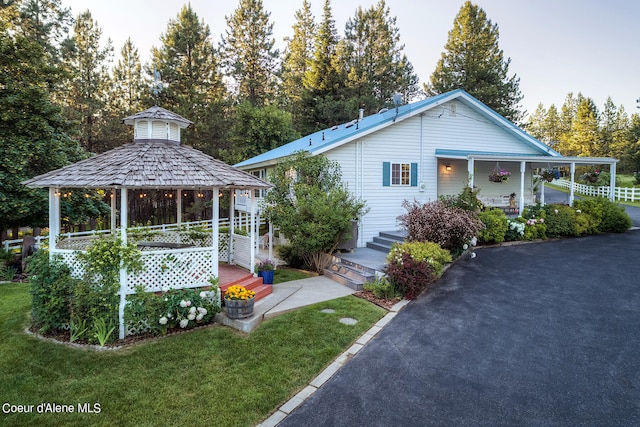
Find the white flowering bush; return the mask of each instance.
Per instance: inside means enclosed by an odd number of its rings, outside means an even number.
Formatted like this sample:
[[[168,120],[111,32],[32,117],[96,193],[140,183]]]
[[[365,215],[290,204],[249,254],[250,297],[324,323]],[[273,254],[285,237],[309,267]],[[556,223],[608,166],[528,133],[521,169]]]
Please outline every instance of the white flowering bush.
[[[220,311],[217,281],[213,285],[209,290],[185,289],[171,289],[160,294],[149,293],[141,286],[136,287],[136,293],[127,297],[127,305],[125,309],[125,320],[132,330],[149,328],[153,334],[165,334],[173,328],[187,329],[211,322],[215,314]]]

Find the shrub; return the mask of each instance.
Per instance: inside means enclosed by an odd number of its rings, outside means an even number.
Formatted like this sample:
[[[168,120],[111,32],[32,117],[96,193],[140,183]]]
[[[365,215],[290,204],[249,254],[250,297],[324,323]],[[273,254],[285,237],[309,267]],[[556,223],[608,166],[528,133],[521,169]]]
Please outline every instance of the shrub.
[[[508,220],[506,215],[502,209],[492,208],[479,213],[479,218],[484,225],[484,229],[480,231],[479,237],[480,243],[500,243],[504,241],[508,226]]]
[[[451,262],[452,258],[448,250],[442,249],[438,244],[431,242],[406,242],[401,244],[396,243],[392,247],[391,251],[387,257],[387,274],[389,279],[394,286],[396,290],[408,299],[415,299],[426,287],[441,276],[445,264]]]
[[[524,224],[524,232],[522,235],[523,240],[527,240],[528,241],[538,239],[546,239],[546,227],[544,218],[535,218],[527,219],[520,217],[517,219]]]
[[[32,308],[31,312],[32,324],[42,332],[60,329],[70,323],[70,307],[73,290],[78,281],[72,278],[68,266],[62,262],[61,258],[57,256],[50,260],[48,251],[41,249],[29,258],[28,266],[30,290],[32,301]]]
[[[396,291],[395,287],[392,282],[385,277],[381,276],[374,279],[363,284],[363,289],[372,292],[376,297],[381,299],[390,300],[397,299],[399,292]]]
[[[136,293],[127,296],[127,304],[125,308],[125,321],[130,330],[143,330],[147,328],[155,335],[166,334],[170,328],[180,328],[184,329],[191,328],[210,322],[219,310],[217,285],[208,291],[193,289],[171,289],[161,294],[146,292],[143,286],[136,286]]]
[[[576,218],[577,214],[573,208],[565,205],[553,204],[545,207],[546,216],[545,220],[547,236],[551,237],[570,236],[574,236],[578,235],[576,224]]]
[[[574,208],[582,213],[584,215],[578,215],[578,227],[582,234],[594,234],[600,232],[604,213],[604,207],[598,200],[591,198],[574,200]]]
[[[482,202],[479,200],[478,196],[479,190],[476,190],[466,185],[459,195],[451,196],[440,196],[440,200],[446,207],[453,208],[459,208],[465,210],[474,212],[480,210],[483,206]]]
[[[454,207],[448,207],[440,201],[429,202],[423,205],[416,201],[411,204],[406,200],[403,205],[408,212],[398,217],[401,226],[408,231],[407,240],[412,241],[426,241],[438,243],[444,249],[448,250],[455,255],[462,253],[464,245],[480,233],[483,227],[482,223],[474,212],[469,211]]]
[[[620,206],[605,198],[600,198],[599,201],[603,209],[603,217],[600,226],[600,232],[614,232],[619,233],[626,232],[632,225],[632,220],[626,212],[624,207]]]

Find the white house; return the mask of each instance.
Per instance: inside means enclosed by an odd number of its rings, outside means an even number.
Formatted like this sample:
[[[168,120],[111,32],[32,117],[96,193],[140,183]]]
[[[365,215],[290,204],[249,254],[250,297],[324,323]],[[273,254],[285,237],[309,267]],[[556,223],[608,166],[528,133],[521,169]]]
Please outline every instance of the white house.
[[[365,201],[370,210],[360,221],[357,246],[362,247],[380,232],[397,229],[397,217],[405,212],[402,204],[404,200],[424,202],[435,200],[440,196],[458,194],[468,185],[478,187],[481,197],[490,204],[501,205],[508,203],[509,195],[515,192],[518,209],[534,203],[534,169],[570,165],[572,181],[575,164],[610,164],[611,176],[615,180],[615,160],[602,158],[565,158],[542,142],[534,138],[463,90],[455,90],[450,92],[380,112],[320,131],[239,163],[234,166],[269,180],[269,171],[278,161],[302,149],[313,155],[323,155],[338,162],[341,166],[343,180],[353,194]],[[499,183],[490,181],[488,177],[494,169],[508,170],[511,174],[509,181]]]

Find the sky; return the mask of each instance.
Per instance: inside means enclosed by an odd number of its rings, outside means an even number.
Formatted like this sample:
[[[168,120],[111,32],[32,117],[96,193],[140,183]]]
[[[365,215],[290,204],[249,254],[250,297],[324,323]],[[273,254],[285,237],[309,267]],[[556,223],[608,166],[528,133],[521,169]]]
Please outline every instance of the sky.
[[[475,0],[492,22],[498,25],[500,35],[499,44],[506,58],[510,58],[509,74],[520,77],[520,89],[524,97],[520,104],[530,115],[541,102],[546,109],[553,103],[559,110],[569,92],[592,98],[601,112],[607,97],[611,97],[616,106],[623,105],[629,115],[640,111],[636,100],[640,98],[640,0]],[[169,20],[175,20],[186,0],[62,0],[63,6],[71,8],[74,17],[88,9],[103,32],[103,44],[108,37],[112,40],[116,62],[125,40],[129,37],[138,49],[143,63],[149,62],[151,47],[161,47],[160,36],[166,31]],[[395,16],[404,50],[422,84],[428,81],[442,53],[454,20],[465,0],[386,0],[391,16]],[[190,0],[191,7],[202,21],[209,25],[213,42],[216,47],[227,27],[225,17],[231,16],[240,4],[239,0]],[[286,45],[284,38],[293,36],[294,13],[302,7],[302,0],[263,0],[264,9],[270,14],[276,46],[282,52]],[[358,7],[365,9],[377,4],[379,0],[332,0],[331,7],[338,34],[343,36],[346,21],[354,16]],[[310,0],[316,23],[321,20],[324,0]]]

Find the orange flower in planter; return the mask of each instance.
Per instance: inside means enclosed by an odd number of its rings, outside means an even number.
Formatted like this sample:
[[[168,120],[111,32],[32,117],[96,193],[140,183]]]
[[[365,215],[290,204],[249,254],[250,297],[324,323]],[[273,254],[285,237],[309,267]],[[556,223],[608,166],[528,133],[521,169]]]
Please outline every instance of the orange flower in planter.
[[[255,291],[251,290],[248,290],[242,286],[238,285],[232,285],[225,291],[224,298],[228,300],[247,300],[255,297]]]

